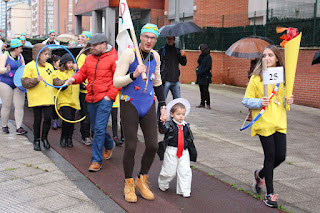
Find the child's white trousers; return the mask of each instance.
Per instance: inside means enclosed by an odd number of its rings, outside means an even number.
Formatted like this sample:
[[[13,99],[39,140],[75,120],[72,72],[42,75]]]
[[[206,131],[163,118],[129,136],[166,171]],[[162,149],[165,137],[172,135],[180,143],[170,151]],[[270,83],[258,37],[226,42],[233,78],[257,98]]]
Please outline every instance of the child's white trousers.
[[[164,156],[163,164],[161,170],[158,180],[159,188],[164,191],[169,188],[169,184],[172,180],[177,174],[177,182],[176,193],[185,196],[183,197],[190,197],[191,190],[192,172],[190,166],[190,158],[188,150],[183,150],[183,154],[179,159],[176,154],[177,152],[177,147],[167,146]]]

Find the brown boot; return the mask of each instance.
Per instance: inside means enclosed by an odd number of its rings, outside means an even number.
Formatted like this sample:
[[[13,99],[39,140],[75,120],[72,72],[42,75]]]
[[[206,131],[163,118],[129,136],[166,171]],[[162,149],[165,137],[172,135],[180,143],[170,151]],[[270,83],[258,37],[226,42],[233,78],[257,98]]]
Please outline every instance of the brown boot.
[[[131,202],[132,203],[137,202],[137,197],[135,193],[134,179],[132,178],[128,178],[126,179],[125,180],[125,184],[124,191],[125,199],[127,202]]]
[[[144,175],[140,174],[140,177],[137,177],[135,181],[135,186],[139,191],[142,197],[148,200],[154,200],[154,195],[150,190],[148,184],[149,183],[147,179],[148,179],[148,175]]]

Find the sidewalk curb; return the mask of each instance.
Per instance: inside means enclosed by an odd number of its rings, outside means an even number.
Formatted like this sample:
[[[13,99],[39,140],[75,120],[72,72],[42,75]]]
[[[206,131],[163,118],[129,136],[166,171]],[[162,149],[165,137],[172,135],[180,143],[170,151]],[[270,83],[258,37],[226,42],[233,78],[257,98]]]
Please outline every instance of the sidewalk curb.
[[[106,212],[114,213],[115,212],[127,212],[122,209],[119,205],[110,198],[102,191],[98,188],[85,176],[79,171],[70,163],[59,154],[52,148],[48,150],[42,150],[41,152],[47,157],[58,167],[60,171],[66,175],[77,188],[81,191],[93,202],[99,207],[101,211]],[[29,132],[25,135],[32,144],[33,141],[33,131],[24,124],[22,124],[23,128]],[[10,123],[15,126],[15,121],[9,120]]]

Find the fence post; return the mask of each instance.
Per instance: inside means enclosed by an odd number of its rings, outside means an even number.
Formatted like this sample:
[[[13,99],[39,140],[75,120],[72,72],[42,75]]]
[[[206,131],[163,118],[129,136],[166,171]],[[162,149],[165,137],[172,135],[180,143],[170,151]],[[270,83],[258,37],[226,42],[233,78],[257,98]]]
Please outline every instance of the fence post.
[[[184,51],[185,48],[185,35],[182,35],[181,38],[181,46]],[[184,22],[185,17],[185,13],[183,12],[182,22]]]
[[[314,47],[315,44],[316,31],[316,27],[317,15],[317,0],[316,1],[314,4],[314,19],[313,34],[313,40],[312,41]]]
[[[265,37],[267,37],[267,25],[269,17],[268,18],[269,14],[268,15],[269,11],[269,0],[267,0],[266,11],[266,16],[265,31]]]
[[[255,37],[256,33],[256,11],[254,11],[254,23],[253,34]]]
[[[225,49],[224,48],[224,29],[223,31],[224,27],[224,15],[222,15],[222,21],[221,36],[221,50]]]

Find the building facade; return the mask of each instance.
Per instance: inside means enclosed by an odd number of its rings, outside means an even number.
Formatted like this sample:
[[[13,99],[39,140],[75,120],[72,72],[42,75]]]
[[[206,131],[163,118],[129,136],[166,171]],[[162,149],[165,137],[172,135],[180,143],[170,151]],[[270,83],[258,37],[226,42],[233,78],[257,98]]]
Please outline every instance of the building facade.
[[[0,30],[5,31],[5,7],[6,3],[2,1],[0,1]],[[11,7],[16,5],[20,3],[29,3],[29,1],[27,0],[9,0],[11,1],[7,2],[7,9],[8,11]],[[9,23],[9,19],[7,19],[7,24]],[[7,15],[8,17],[8,12]]]
[[[11,7],[8,11],[8,38],[10,39],[18,37],[22,34],[20,33],[26,33],[28,37],[29,36],[30,36],[32,30],[31,19],[31,8],[29,4],[25,3],[20,3]]]
[[[41,37],[47,35],[48,31],[53,30],[55,25],[54,21],[53,4],[54,0],[31,0],[32,23],[32,37]]]

